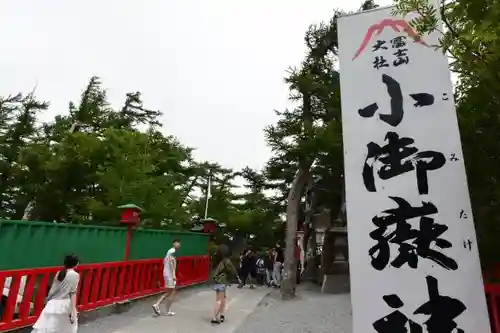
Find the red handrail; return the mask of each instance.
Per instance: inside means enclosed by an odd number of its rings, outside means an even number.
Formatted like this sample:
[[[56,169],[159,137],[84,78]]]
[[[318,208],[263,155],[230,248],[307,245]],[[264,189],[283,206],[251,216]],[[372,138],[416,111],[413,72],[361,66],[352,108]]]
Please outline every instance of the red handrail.
[[[142,260],[80,265],[77,269],[80,275],[80,281],[77,297],[79,311],[88,311],[119,302],[143,297],[160,292],[164,289],[163,266],[163,259]],[[33,325],[41,312],[48,292],[49,286],[60,267],[42,268],[0,271],[0,286],[4,286],[6,280],[10,280],[10,285],[4,308],[0,316],[0,332]],[[208,281],[209,271],[209,255],[191,256],[178,258],[177,284],[180,288]]]

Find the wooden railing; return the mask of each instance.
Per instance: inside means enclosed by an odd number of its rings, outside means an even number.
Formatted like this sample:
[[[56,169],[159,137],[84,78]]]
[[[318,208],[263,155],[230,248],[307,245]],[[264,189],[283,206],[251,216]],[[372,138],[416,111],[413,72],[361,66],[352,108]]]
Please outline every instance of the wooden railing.
[[[76,270],[80,273],[80,282],[77,295],[78,311],[88,311],[116,303],[148,296],[160,292],[164,289],[163,266],[163,259],[153,259],[151,260],[143,260],[80,265]],[[47,268],[42,268],[0,271],[0,286],[4,286],[6,281],[9,281],[8,296],[3,298],[2,307],[0,313],[0,332],[33,325],[42,311],[49,288],[55,275],[61,268],[56,266]],[[208,281],[209,271],[209,256],[200,256],[182,257],[178,259],[177,286],[184,287],[201,283]]]

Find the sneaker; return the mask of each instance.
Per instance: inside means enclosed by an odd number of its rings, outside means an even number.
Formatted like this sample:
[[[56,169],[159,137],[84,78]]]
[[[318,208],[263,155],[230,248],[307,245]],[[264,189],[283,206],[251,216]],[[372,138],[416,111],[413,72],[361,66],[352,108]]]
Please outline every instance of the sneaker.
[[[174,312],[169,311],[167,314],[167,316],[175,316],[176,313]]]
[[[219,324],[222,322],[220,320],[216,319],[212,319],[211,322],[211,324]]]
[[[156,315],[160,316],[161,314],[159,306],[160,305],[154,304],[152,307],[153,310]]]
[[[220,315],[220,321],[221,323],[225,321],[225,316],[224,315]]]

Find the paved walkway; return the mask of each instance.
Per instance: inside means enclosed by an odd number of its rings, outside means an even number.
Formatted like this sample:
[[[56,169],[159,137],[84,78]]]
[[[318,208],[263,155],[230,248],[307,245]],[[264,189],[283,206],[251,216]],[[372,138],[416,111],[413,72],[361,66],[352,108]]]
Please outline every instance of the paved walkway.
[[[263,300],[251,315],[247,317],[243,324],[236,329],[233,333],[265,333],[269,332],[292,333],[352,333],[352,315],[350,299],[350,294],[330,295],[332,294],[321,294],[318,287],[307,285],[300,285],[297,291],[298,296],[294,299],[289,301],[282,301],[279,291],[273,291],[266,297]]]
[[[315,287],[307,286],[300,286],[298,290],[298,298],[285,302],[281,301],[279,291],[263,287],[259,287],[253,290],[247,289],[240,290],[233,286],[229,288],[228,297],[227,321],[220,325],[214,326],[209,323],[214,299],[213,291],[206,287],[200,287],[181,291],[173,309],[177,314],[173,317],[157,317],[152,314],[151,304],[154,300],[145,300],[134,303],[131,309],[121,314],[116,314],[80,325],[79,333],[191,333],[259,333],[272,332],[295,333],[352,333],[350,301],[350,295],[330,295],[320,294]]]
[[[150,306],[154,300],[136,302],[128,311],[121,314],[116,314],[90,322],[80,324],[79,333],[136,333],[140,332],[155,333],[231,333],[242,324],[246,317],[252,313],[257,306],[269,292],[268,288],[244,289],[238,289],[233,286],[228,288],[228,300],[226,314],[227,319],[225,323],[215,326],[210,324],[211,315],[215,296],[213,291],[207,287],[181,291],[177,300],[171,309],[177,314],[172,317],[154,315]]]

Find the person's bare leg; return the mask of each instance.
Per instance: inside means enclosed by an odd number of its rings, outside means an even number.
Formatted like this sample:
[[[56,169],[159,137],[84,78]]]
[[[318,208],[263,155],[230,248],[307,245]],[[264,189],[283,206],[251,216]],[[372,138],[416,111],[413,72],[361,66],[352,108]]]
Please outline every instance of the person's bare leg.
[[[226,312],[226,305],[227,295],[225,291],[222,294],[221,300],[220,303],[219,317],[221,322],[224,322],[226,319],[226,317],[224,313]]]
[[[163,293],[155,304],[153,304],[153,309],[156,314],[159,315],[161,314],[160,309],[160,305],[166,300],[169,295],[170,292],[168,291],[164,293]]]
[[[157,302],[156,305],[160,305],[166,300],[170,293],[170,291],[166,291],[168,292],[163,293]]]
[[[226,301],[227,295],[226,297],[226,292],[225,290],[222,294],[224,295],[221,297],[221,301],[219,314],[220,316],[224,316],[226,307]]]
[[[176,313],[172,312],[171,311],[171,307],[173,303],[175,294],[175,289],[170,289],[169,294],[168,292],[168,297],[166,297],[166,301],[165,303],[167,314],[168,315],[173,315]]]
[[[223,293],[218,291],[216,291],[216,297],[213,314],[212,322],[214,323],[219,321],[219,317],[222,303]]]

